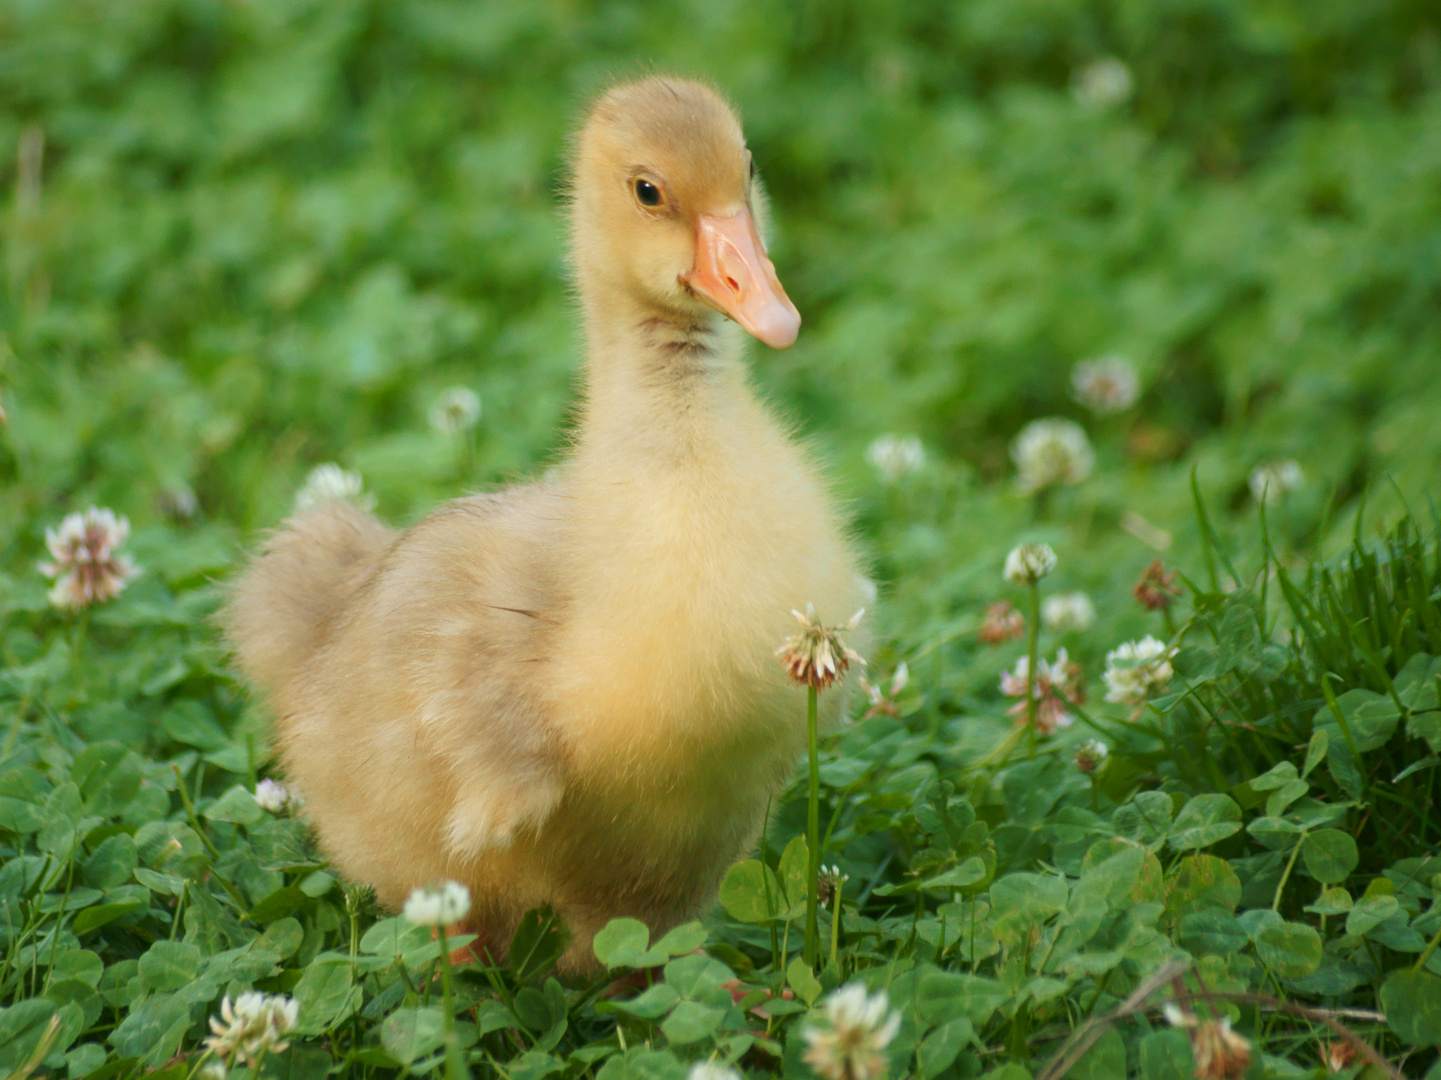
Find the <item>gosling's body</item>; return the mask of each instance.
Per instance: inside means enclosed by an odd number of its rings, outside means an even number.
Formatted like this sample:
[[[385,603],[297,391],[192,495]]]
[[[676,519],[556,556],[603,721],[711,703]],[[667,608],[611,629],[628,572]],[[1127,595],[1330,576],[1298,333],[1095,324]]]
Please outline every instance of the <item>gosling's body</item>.
[[[673,126],[712,124],[726,146],[720,99],[696,84],[652,80],[612,92],[591,116],[578,155],[572,240],[588,345],[584,405],[571,460],[545,482],[455,501],[399,536],[347,503],[333,502],[289,520],[239,582],[229,612],[230,635],[242,667],[273,705],[284,775],[301,789],[325,852],[347,877],[373,884],[382,903],[396,908],[415,886],[450,877],[468,885],[475,901],[470,921],[494,954],[502,951],[521,913],[552,902],[576,935],[562,967],[592,968],[591,936],[616,915],[639,917],[659,933],[710,904],[726,867],[753,844],[767,801],[786,778],[804,741],[804,693],[787,685],[773,650],[795,627],[790,611],[811,601],[833,622],[861,606],[858,564],[820,480],[788,434],[755,399],[740,362],[741,334],[685,289],[666,292],[665,242],[646,254],[648,218],[628,221],[605,185],[611,161],[633,152],[634,138],[615,153],[595,125],[626,123],[625,108],[652,106]],[[703,196],[676,179],[674,201]]]

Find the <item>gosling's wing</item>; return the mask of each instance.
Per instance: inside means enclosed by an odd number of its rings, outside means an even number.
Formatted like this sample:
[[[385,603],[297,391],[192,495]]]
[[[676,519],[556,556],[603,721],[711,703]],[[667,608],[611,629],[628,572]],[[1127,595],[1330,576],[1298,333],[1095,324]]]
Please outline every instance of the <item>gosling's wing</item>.
[[[436,792],[449,800],[441,830],[452,857],[464,860],[510,844],[518,833],[540,827],[565,792],[562,755],[545,706],[549,642],[556,627],[558,602],[545,553],[554,551],[557,525],[556,494],[547,487],[535,486],[454,502],[409,532],[387,558],[384,584],[375,591],[376,620],[391,624],[389,636],[418,736],[436,765]]]

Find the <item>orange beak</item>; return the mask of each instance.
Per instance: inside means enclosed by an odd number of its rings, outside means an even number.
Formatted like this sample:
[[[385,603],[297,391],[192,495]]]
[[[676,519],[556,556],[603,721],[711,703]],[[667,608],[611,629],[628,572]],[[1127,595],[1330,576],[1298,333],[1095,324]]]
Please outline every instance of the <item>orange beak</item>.
[[[695,265],[681,280],[700,298],[741,325],[746,331],[773,348],[784,349],[795,343],[800,325],[800,316],[779,282],[774,266],[766,255],[749,210],[744,209],[728,217],[701,215],[697,221]]]

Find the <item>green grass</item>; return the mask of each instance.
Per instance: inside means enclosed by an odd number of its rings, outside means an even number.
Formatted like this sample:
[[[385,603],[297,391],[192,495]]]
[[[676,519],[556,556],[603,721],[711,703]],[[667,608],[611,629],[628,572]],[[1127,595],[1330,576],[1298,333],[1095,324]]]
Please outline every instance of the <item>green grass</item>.
[[[1441,561],[1430,503],[1440,466],[1441,68],[1436,17],[1423,3],[1013,3],[497,4],[426,0],[138,0],[134,3],[11,4],[0,10],[0,172],[5,258],[0,330],[0,852],[0,1069],[75,1077],[189,1076],[221,998],[254,988],[300,1001],[300,1032],[260,1069],[275,1080],[459,1071],[514,1080],[669,1080],[713,1055],[753,1075],[809,1075],[801,1033],[825,994],[853,978],[887,990],[903,1021],[888,1049],[891,1077],[1015,1080],[1072,1061],[1070,1076],[1185,1080],[1191,1044],[1158,1010],[1180,994],[1201,1017],[1224,1013],[1255,1048],[1252,1077],[1315,1074],[1339,1021],[1407,1076],[1441,1075],[1441,829],[1436,804],[1441,745]],[[562,448],[577,355],[556,192],[574,112],[606,79],[650,63],[712,78],[735,99],[776,204],[778,270],[806,320],[795,350],[754,354],[755,379],[817,446],[857,524],[881,587],[870,676],[884,688],[903,659],[911,681],[885,709],[822,740],[819,857],[847,874],[832,963],[833,904],[819,913],[820,964],[805,967],[806,768],[771,814],[762,850],[733,870],[712,913],[657,943],[623,922],[600,939],[607,979],[565,987],[546,974],[565,932],[541,911],[521,928],[507,968],[458,967],[452,1001],[460,1052],[447,1059],[436,944],[327,872],[300,820],[263,811],[249,794],[270,769],[267,720],[236,681],[209,618],[245,546],[283,517],[309,468],[332,459],[360,472],[388,519],[410,522],[448,496],[541,471]],[[1007,551],[1025,540],[1050,542],[1060,558],[1042,596],[1083,589],[1098,610],[1093,627],[1037,633],[1041,657],[1066,647],[1088,693],[1072,724],[1028,753],[997,684],[1029,644],[977,640],[986,604],[1029,599],[1001,576]],[[47,603],[43,531],[94,502],[130,516],[140,576],[120,598],[76,619]],[[1018,493],[1008,445],[1024,423],[1053,415],[1081,422],[1096,453],[1090,476],[1032,498]],[[1148,633],[1179,646],[1169,686],[1140,709],[1104,700],[1106,653]],[[1141,379],[1135,406],[1097,417],[1071,397],[1075,362],[1111,352],[1127,358]],[[461,439],[430,426],[429,409],[454,384],[481,395],[480,426]],[[1129,591],[1156,556],[1181,573],[1186,592],[1167,613],[1145,611]],[[925,463],[888,482],[864,456],[881,433],[918,436]],[[1247,483],[1255,466],[1295,459],[1304,484],[1260,511]],[[1111,55],[1131,72],[1131,94],[1105,103],[1075,92],[1089,66]],[[651,988],[630,999],[601,992],[632,967]],[[1111,751],[1094,775],[1073,762],[1088,738]]]

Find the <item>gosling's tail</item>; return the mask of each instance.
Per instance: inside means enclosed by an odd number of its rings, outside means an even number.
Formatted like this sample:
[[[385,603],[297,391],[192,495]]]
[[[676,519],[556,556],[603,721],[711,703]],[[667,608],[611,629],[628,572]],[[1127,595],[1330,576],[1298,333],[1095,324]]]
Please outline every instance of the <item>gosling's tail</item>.
[[[229,642],[245,675],[255,686],[271,695],[282,694],[319,647],[380,554],[390,545],[395,535],[369,514],[342,500],[333,500],[290,518],[268,541],[234,585],[222,617]]]

